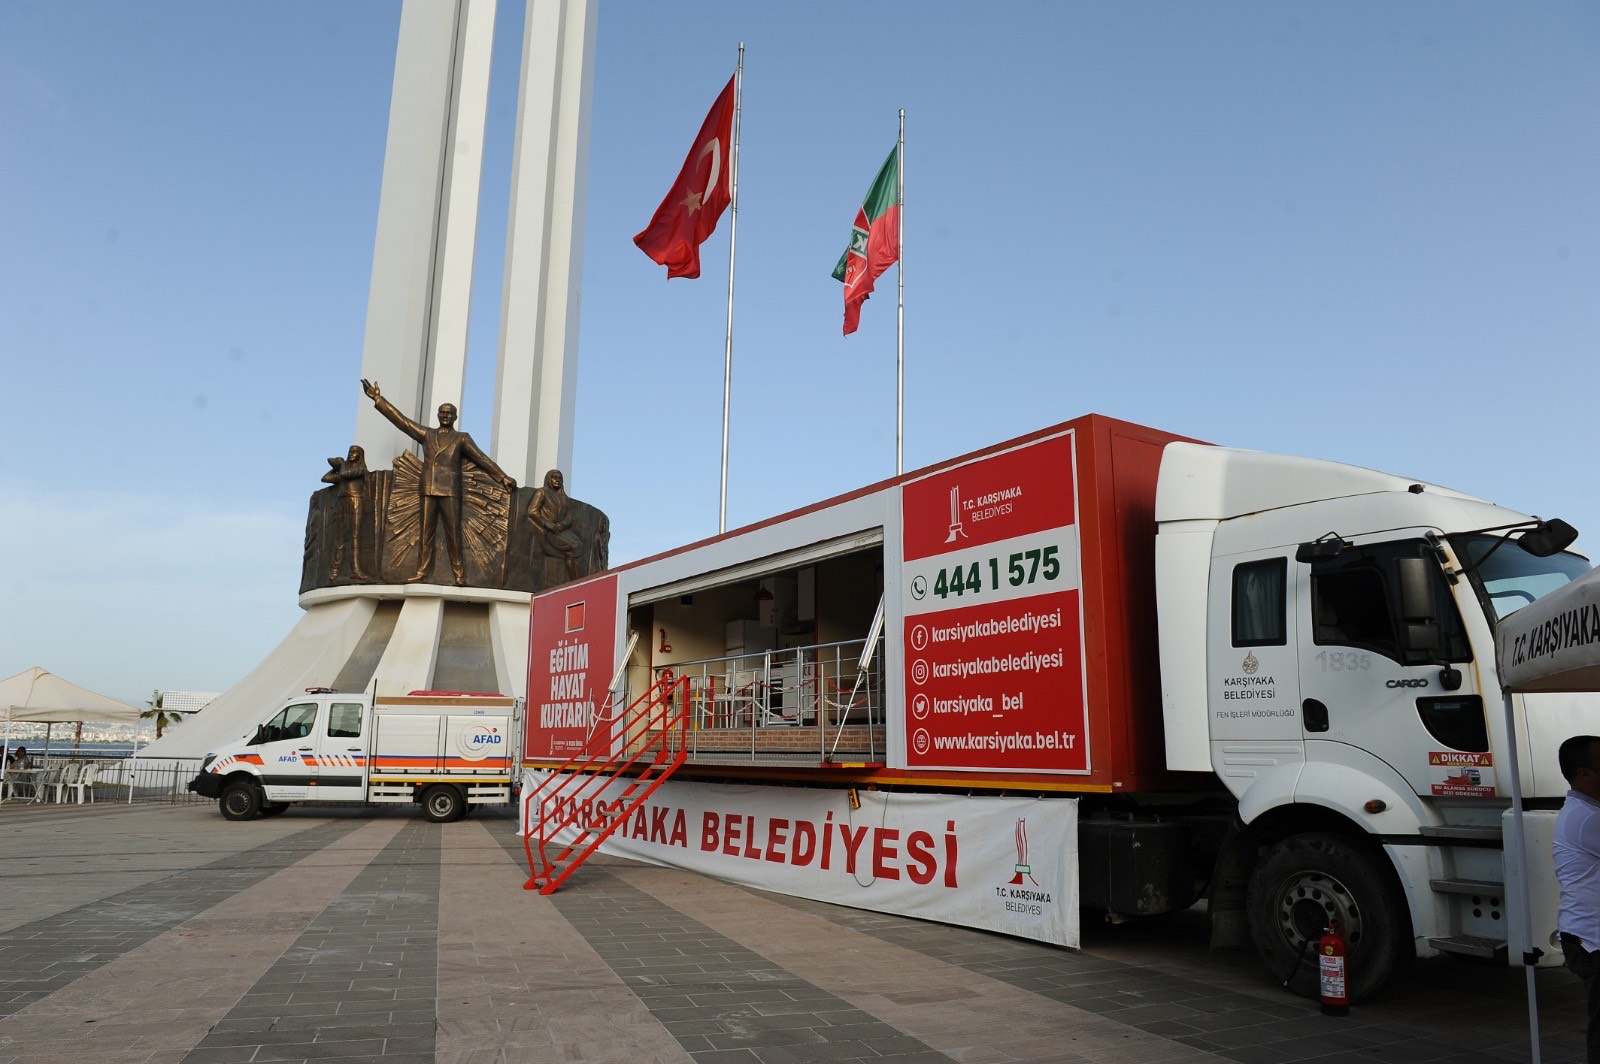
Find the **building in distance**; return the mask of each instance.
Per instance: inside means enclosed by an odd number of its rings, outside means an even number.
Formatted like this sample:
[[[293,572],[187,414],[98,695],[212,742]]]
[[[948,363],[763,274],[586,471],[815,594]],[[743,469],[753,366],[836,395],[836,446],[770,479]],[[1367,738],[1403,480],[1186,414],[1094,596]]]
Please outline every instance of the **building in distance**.
[[[189,714],[198,712],[219,696],[219,692],[204,692],[169,690],[158,690],[156,694],[161,708],[169,713]]]

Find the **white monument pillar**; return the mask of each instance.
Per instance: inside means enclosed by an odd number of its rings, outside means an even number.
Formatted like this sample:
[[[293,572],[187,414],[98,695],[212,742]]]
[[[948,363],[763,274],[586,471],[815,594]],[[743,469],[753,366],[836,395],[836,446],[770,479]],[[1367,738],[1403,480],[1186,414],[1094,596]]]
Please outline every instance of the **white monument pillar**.
[[[402,8],[372,270],[361,377],[379,382],[386,397],[418,422],[432,425],[439,403],[461,403],[463,388],[496,0],[407,0]],[[357,408],[355,441],[365,448],[369,465],[386,466],[412,443],[375,411],[354,380],[349,383]]]
[[[440,402],[461,403],[496,0],[405,0],[402,10],[361,371],[404,413],[431,426]],[[596,0],[528,0],[498,368],[490,452],[518,483],[534,481],[551,467],[570,471],[590,91]],[[528,662],[528,594],[501,590],[408,584],[321,587],[302,595],[303,619],[253,671],[190,720],[145,751],[145,757],[195,757],[247,731],[284,698],[316,684],[391,694],[415,688],[463,683],[524,696]],[[387,466],[412,443],[374,410],[355,381],[335,376],[329,386],[348,388],[357,408],[356,437],[373,469]],[[481,424],[479,411],[462,411],[464,425]]]
[[[572,483],[572,427],[575,398],[593,59],[597,18],[595,0],[528,0],[518,109],[491,450],[500,465],[521,483],[535,483],[551,468],[563,469]]]

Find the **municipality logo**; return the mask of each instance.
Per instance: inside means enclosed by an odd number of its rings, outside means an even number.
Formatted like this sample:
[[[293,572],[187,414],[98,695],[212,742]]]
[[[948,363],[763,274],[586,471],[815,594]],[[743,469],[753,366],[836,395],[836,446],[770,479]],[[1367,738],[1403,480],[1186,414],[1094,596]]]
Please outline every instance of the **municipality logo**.
[[[1012,876],[1006,885],[995,887],[996,894],[1010,918],[1049,918],[1054,915],[1054,900],[1052,891],[1041,887],[1033,875],[1028,853],[1027,823],[1025,818],[1018,818],[1015,827],[1016,858]]]
[[[1010,885],[1022,885],[1024,877],[1035,886],[1039,885],[1032,875],[1031,866],[1028,859],[1028,850],[1027,827],[1026,818],[1019,818],[1016,822],[1015,830],[1016,858],[1013,877],[1010,881]]]
[[[969,538],[966,533],[962,522],[960,492],[959,485],[954,485],[950,490],[950,521],[946,543],[953,543],[959,538]]]

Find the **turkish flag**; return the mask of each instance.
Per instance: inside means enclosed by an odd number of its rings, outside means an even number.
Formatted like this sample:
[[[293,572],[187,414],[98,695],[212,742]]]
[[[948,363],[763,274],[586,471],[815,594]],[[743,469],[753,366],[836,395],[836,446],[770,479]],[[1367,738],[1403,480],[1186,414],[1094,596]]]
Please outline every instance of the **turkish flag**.
[[[679,277],[697,278],[700,274],[699,247],[713,232],[722,213],[731,201],[731,152],[735,81],[732,77],[709,112],[672,187],[658,207],[649,225],[633,239],[637,246],[654,261],[668,267],[668,278]]]

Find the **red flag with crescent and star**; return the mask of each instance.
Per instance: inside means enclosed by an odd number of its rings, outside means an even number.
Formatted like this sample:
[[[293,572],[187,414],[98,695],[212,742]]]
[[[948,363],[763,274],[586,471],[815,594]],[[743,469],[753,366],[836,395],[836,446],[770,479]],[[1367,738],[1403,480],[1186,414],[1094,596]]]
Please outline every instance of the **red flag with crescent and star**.
[[[710,236],[731,200],[731,166],[730,153],[735,102],[735,78],[731,78],[709,112],[674,183],[656,211],[649,225],[633,239],[637,246],[654,261],[668,268],[668,278],[679,277],[697,278],[700,274],[699,246]]]

